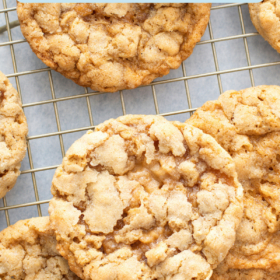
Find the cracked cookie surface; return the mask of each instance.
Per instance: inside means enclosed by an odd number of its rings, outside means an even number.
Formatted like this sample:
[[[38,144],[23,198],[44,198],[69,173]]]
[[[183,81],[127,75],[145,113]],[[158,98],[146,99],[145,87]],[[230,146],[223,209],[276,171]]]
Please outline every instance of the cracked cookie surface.
[[[190,56],[196,44],[202,36],[209,20],[211,4],[118,4],[114,3],[106,4],[102,3],[90,4],[26,4],[18,3],[17,10],[22,32],[32,49],[41,60],[50,67],[82,86],[90,87],[94,90],[110,92],[125,89],[129,89],[148,84],[158,77],[169,74],[170,69],[177,69],[183,60]]]
[[[207,102],[186,122],[213,136],[217,141],[232,157],[236,165],[236,170],[244,191],[244,215],[237,232],[236,242],[225,259],[214,272],[214,279],[232,279],[239,274],[245,279],[247,274],[264,275],[264,278],[255,279],[268,279],[265,274],[280,273],[280,239],[279,230],[280,222],[279,218],[280,212],[279,196],[280,192],[280,97],[280,86],[259,86],[239,91],[228,91],[222,94],[217,101]]]
[[[234,243],[236,230],[241,218],[243,207],[243,193],[231,158],[212,137],[189,125],[176,122],[170,122],[159,116],[126,115],[115,120],[111,119],[97,126],[95,132],[90,131],[72,145],[63,160],[62,165],[56,170],[51,189],[54,198],[50,201],[49,213],[52,226],[55,230],[58,243],[57,250],[68,260],[71,270],[84,279],[124,279],[128,280],[147,279],[209,279],[213,268],[224,259],[229,249]]]
[[[9,190],[13,188],[20,173],[21,162],[25,155],[26,151],[26,136],[28,131],[27,126],[26,118],[22,109],[22,105],[18,94],[4,74],[0,71],[0,198],[4,197]]]
[[[70,270],[66,260],[61,257],[56,249],[56,242],[53,230],[51,230],[48,216],[47,217],[34,218],[17,222],[16,224],[9,227],[0,232],[0,279],[5,280],[9,280],[13,279],[20,280],[36,280],[40,279],[63,280],[79,280],[79,278],[72,272]]]
[[[252,22],[257,30],[264,39],[276,50],[280,53],[280,43],[279,39],[280,33],[280,2],[272,0],[265,0],[259,3],[248,3],[250,15]]]

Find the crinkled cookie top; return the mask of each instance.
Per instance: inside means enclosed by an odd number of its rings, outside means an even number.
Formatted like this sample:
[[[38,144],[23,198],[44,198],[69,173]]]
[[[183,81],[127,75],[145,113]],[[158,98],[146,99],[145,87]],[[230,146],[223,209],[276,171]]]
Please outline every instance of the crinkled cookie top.
[[[28,132],[26,118],[22,109],[22,105],[18,94],[4,74],[0,71],[0,198],[4,197],[7,192],[14,186],[20,173],[20,163],[25,156],[26,148],[26,136]]]
[[[248,4],[249,8],[250,15],[252,22],[257,30],[264,39],[267,40],[270,45],[280,53],[280,44],[279,40],[280,32],[280,2],[273,0],[264,0],[259,3],[252,3]]]
[[[83,279],[122,279],[126,280],[159,279],[209,279],[215,266],[223,260],[230,248],[234,243],[236,230],[242,215],[242,187],[238,182],[233,162],[231,158],[212,137],[189,125],[169,121],[159,116],[127,115],[116,120],[112,119],[98,126],[94,132],[90,131],[72,145],[55,174],[52,184],[52,193],[54,197],[50,203],[49,212],[52,225],[55,230],[58,242],[58,250],[68,261],[71,269]]]
[[[17,10],[22,32],[33,50],[41,60],[53,69],[56,70],[80,85],[90,87],[94,90],[111,92],[123,89],[134,88],[143,84],[148,84],[157,77],[168,74],[170,69],[178,68],[183,60],[190,56],[195,45],[199,41],[205,30],[209,20],[211,4],[119,4],[115,3],[107,4],[103,3],[81,4],[26,4],[18,3]]]
[[[244,189],[244,215],[237,232],[237,238],[234,246],[223,263],[219,267],[218,272],[223,273],[229,269],[265,269],[274,272],[280,271],[280,237],[278,232],[280,224],[280,205],[279,201],[280,189],[280,86],[259,86],[239,91],[228,91],[221,95],[218,100],[205,103],[190,119],[188,123],[201,129],[206,133],[212,135],[223,148],[230,153],[235,163],[239,179]]]
[[[13,279],[18,280],[36,280],[40,279],[63,280],[77,280],[79,279],[74,273],[70,271],[67,261],[60,256],[56,249],[56,242],[53,230],[51,230],[48,217],[41,218],[34,218],[17,222],[16,224],[7,228],[0,233],[0,280],[9,280]]]

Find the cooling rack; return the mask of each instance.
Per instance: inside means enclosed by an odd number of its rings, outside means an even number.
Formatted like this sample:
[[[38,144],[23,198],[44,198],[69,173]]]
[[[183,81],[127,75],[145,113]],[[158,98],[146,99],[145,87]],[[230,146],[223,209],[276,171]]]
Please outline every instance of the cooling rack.
[[[0,202],[0,231],[18,220],[38,216],[47,215],[48,202],[51,197],[50,190],[51,180],[55,170],[69,146],[89,129],[93,129],[97,124],[111,117],[116,117],[130,113],[159,114],[171,120],[184,121],[200,106],[207,100],[216,99],[219,94],[229,89],[237,90],[248,87],[263,84],[280,84],[280,55],[270,47],[256,31],[250,21],[247,4],[217,4],[212,6],[210,22],[201,42],[197,45],[192,56],[183,63],[179,69],[172,71],[167,76],[157,79],[150,85],[133,90],[122,91],[114,93],[105,93],[95,92],[90,89],[77,86],[71,81],[46,67],[32,52],[21,34],[19,27],[13,28],[17,19],[16,13],[15,2],[3,0],[0,4],[0,26],[5,26],[6,31],[0,33],[0,70],[5,73],[20,94],[29,127],[29,134],[27,140],[27,154],[22,164],[21,173],[16,185]]]

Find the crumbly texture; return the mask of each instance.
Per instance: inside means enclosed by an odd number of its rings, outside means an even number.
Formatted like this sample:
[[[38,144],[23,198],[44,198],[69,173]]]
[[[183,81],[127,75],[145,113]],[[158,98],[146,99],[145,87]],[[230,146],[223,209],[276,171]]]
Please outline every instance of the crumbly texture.
[[[54,198],[51,200],[49,210],[51,222],[57,237],[59,251],[68,261],[71,269],[83,279],[123,279],[128,280],[159,279],[209,279],[213,268],[222,261],[234,243],[236,230],[242,215],[243,193],[231,158],[212,137],[189,125],[176,122],[172,123],[159,116],[127,115],[116,120],[112,119],[96,127],[95,132],[90,131],[72,145],[66,155],[61,166],[56,170],[51,189]]]
[[[211,280],[275,280],[280,279],[280,273],[271,273],[265,270],[256,269],[244,270],[237,270],[233,269],[224,274],[219,274],[214,271],[214,273],[212,277],[211,276]]]
[[[127,4],[123,3],[61,4],[26,4],[18,3],[17,10],[22,32],[32,49],[41,60],[50,67],[82,86],[90,87],[94,90],[109,92],[125,89],[129,89],[148,84],[156,78],[168,74],[170,70],[178,68],[183,60],[190,56],[196,43],[200,41],[209,20],[211,4]]]
[[[239,180],[244,187],[244,215],[237,232],[236,242],[223,263],[217,269],[217,274],[225,274],[228,270],[230,275],[244,274],[248,268],[250,273],[260,272],[265,274],[280,272],[280,237],[279,233],[280,219],[280,207],[279,200],[280,190],[279,186],[280,182],[280,86],[259,86],[239,91],[228,91],[221,95],[218,100],[206,103],[186,122],[201,129],[214,137],[217,141],[232,157],[236,165]]]
[[[26,136],[28,132],[26,118],[23,112],[21,102],[18,94],[4,74],[0,71],[0,198],[4,197],[7,192],[14,186],[20,173],[20,164],[26,153]]]
[[[43,217],[39,218],[34,218],[17,222],[16,224],[7,228],[0,233],[0,280],[9,280],[13,279],[20,280],[47,280],[80,280],[74,273],[70,271],[67,261],[63,259],[56,249],[56,242],[54,234],[50,227],[49,218],[47,217]]]
[[[273,0],[265,0],[258,3],[252,3],[248,4],[249,8],[250,15],[252,22],[257,30],[264,39],[275,49],[280,53],[280,44],[279,40],[280,32],[280,2]]]

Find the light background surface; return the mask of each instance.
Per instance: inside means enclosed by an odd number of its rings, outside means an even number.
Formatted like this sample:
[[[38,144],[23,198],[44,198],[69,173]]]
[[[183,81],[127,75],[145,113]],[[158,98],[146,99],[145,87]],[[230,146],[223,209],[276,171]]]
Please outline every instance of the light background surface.
[[[232,89],[238,90],[257,85],[280,85],[280,56],[256,31],[250,20],[247,4],[236,5],[213,4],[211,13],[210,28],[208,26],[200,44],[196,46],[192,55],[184,63],[185,75],[182,67],[176,70],[171,71],[169,75],[155,80],[154,85],[121,92],[96,94],[90,89],[83,88],[54,71],[50,71],[36,56],[24,40],[19,27],[12,29],[10,40],[7,31],[0,35],[0,71],[9,76],[11,82],[20,92],[29,128],[28,140],[29,144],[29,150],[21,166],[22,173],[13,189],[8,193],[4,199],[0,199],[0,230],[4,229],[9,223],[13,224],[19,220],[48,214],[48,203],[40,203],[51,198],[50,187],[56,166],[61,163],[63,154],[75,140],[81,137],[92,124],[96,125],[110,118],[115,118],[124,114],[153,114],[160,113],[170,120],[185,121],[193,110],[208,100],[217,99],[221,92]],[[0,2],[0,26],[6,25],[7,13],[10,23],[18,18],[15,9],[16,1],[12,0],[5,2]],[[18,80],[19,89],[17,86],[16,76]],[[13,64],[13,54],[15,59],[15,64]],[[91,119],[88,108],[92,116]],[[80,129],[84,130],[72,132]]]

